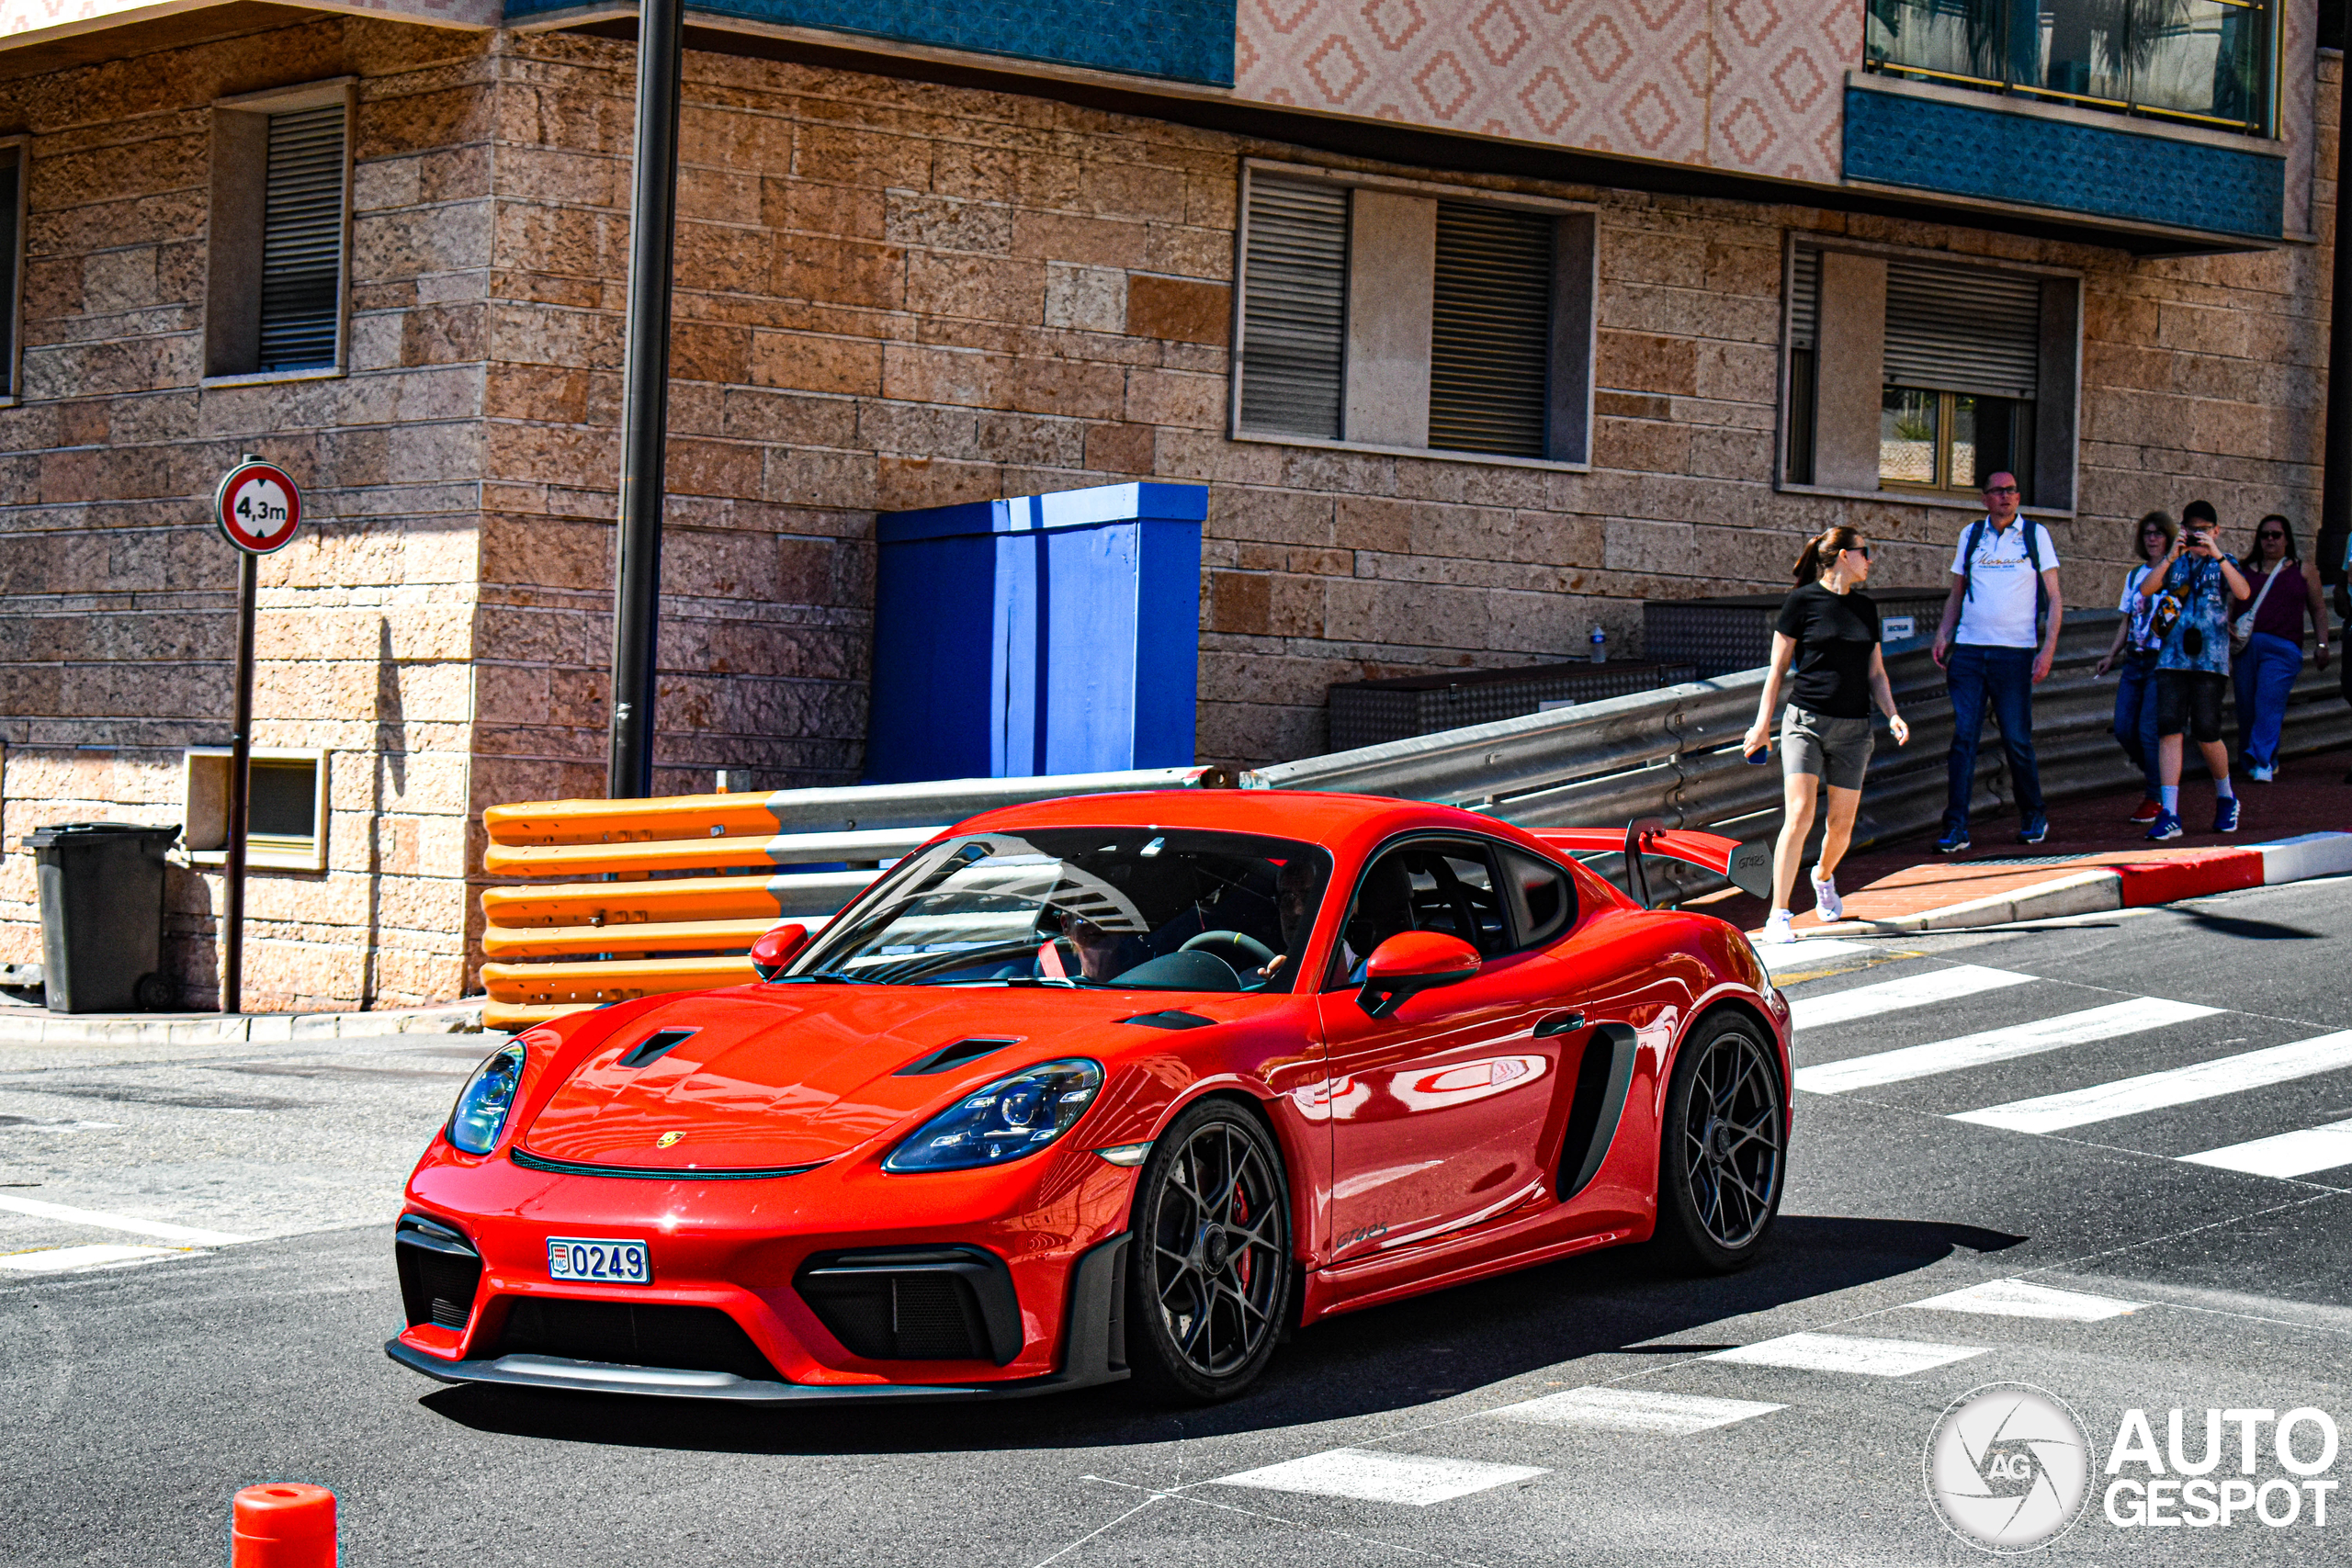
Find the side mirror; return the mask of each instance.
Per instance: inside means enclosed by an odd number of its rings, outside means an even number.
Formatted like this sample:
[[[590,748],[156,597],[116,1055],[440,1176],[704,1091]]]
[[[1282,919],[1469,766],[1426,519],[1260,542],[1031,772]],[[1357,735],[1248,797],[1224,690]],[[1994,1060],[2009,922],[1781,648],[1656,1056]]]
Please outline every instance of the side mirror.
[[[1476,949],[1458,938],[1436,932],[1406,931],[1382,942],[1368,959],[1358,1002],[1370,1018],[1387,1018],[1408,998],[1421,991],[1459,982],[1476,975],[1483,961]]]
[[[751,963],[759,979],[764,983],[775,980],[809,941],[810,933],[806,926],[797,922],[778,925],[764,932],[753,942],[750,951]]]

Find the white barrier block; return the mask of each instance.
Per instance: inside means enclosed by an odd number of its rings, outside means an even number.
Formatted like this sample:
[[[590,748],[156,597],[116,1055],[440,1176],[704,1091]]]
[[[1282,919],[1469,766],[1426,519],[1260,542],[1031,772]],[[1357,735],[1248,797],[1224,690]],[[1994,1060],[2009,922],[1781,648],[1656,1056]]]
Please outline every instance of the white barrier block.
[[[2352,832],[2316,832],[2252,846],[2263,855],[2264,885],[2276,885],[2323,876],[2352,874]]]

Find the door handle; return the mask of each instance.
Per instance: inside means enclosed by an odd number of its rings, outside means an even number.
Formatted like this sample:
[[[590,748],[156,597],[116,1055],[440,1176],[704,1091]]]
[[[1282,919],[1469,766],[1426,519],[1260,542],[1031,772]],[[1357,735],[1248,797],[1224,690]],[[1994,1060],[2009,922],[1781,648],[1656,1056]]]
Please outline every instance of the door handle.
[[[1539,1039],[1548,1038],[1570,1032],[1584,1027],[1586,1021],[1581,1010],[1551,1015],[1539,1023],[1533,1031],[1533,1037]]]

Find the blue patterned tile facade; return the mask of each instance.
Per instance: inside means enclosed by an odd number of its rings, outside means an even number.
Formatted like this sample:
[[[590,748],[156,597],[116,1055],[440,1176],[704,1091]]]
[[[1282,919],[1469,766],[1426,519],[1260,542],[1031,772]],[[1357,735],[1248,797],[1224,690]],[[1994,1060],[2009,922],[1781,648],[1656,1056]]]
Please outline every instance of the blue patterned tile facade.
[[[1844,172],[1848,178],[2212,232],[2278,238],[2282,231],[2284,159],[2224,147],[1929,100],[1849,86],[1845,96]]]
[[[1237,0],[695,0],[688,10],[763,22],[832,30],[986,53],[1218,85],[1233,84]],[[583,0],[507,0],[505,16],[514,20],[579,8]]]

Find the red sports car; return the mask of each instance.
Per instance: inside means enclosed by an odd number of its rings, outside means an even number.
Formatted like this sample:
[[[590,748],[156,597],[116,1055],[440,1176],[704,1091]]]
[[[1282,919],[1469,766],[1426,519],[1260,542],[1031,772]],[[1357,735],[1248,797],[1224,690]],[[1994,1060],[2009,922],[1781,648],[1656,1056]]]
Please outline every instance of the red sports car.
[[[393,1359],[439,1380],[747,1400],[965,1399],[1035,1393],[1128,1378],[1165,1399],[1229,1398],[1261,1374],[1286,1326],[1652,1235],[1701,1269],[1737,1269],[1763,1245],[1781,1195],[1790,1119],[1789,1010],[1740,932],[1704,914],[1645,908],[1576,858],[1624,845],[1610,834],[1530,832],[1465,811],[1385,799],[1250,791],[1094,795],[1006,808],[967,822],[895,864],[817,936],[783,925],[754,947],[759,984],[616,1004],[527,1030],[484,1061],[411,1178],[394,1246],[409,1326],[387,1346]],[[1734,845],[1645,825],[1629,834],[1646,851],[1728,869]]]

